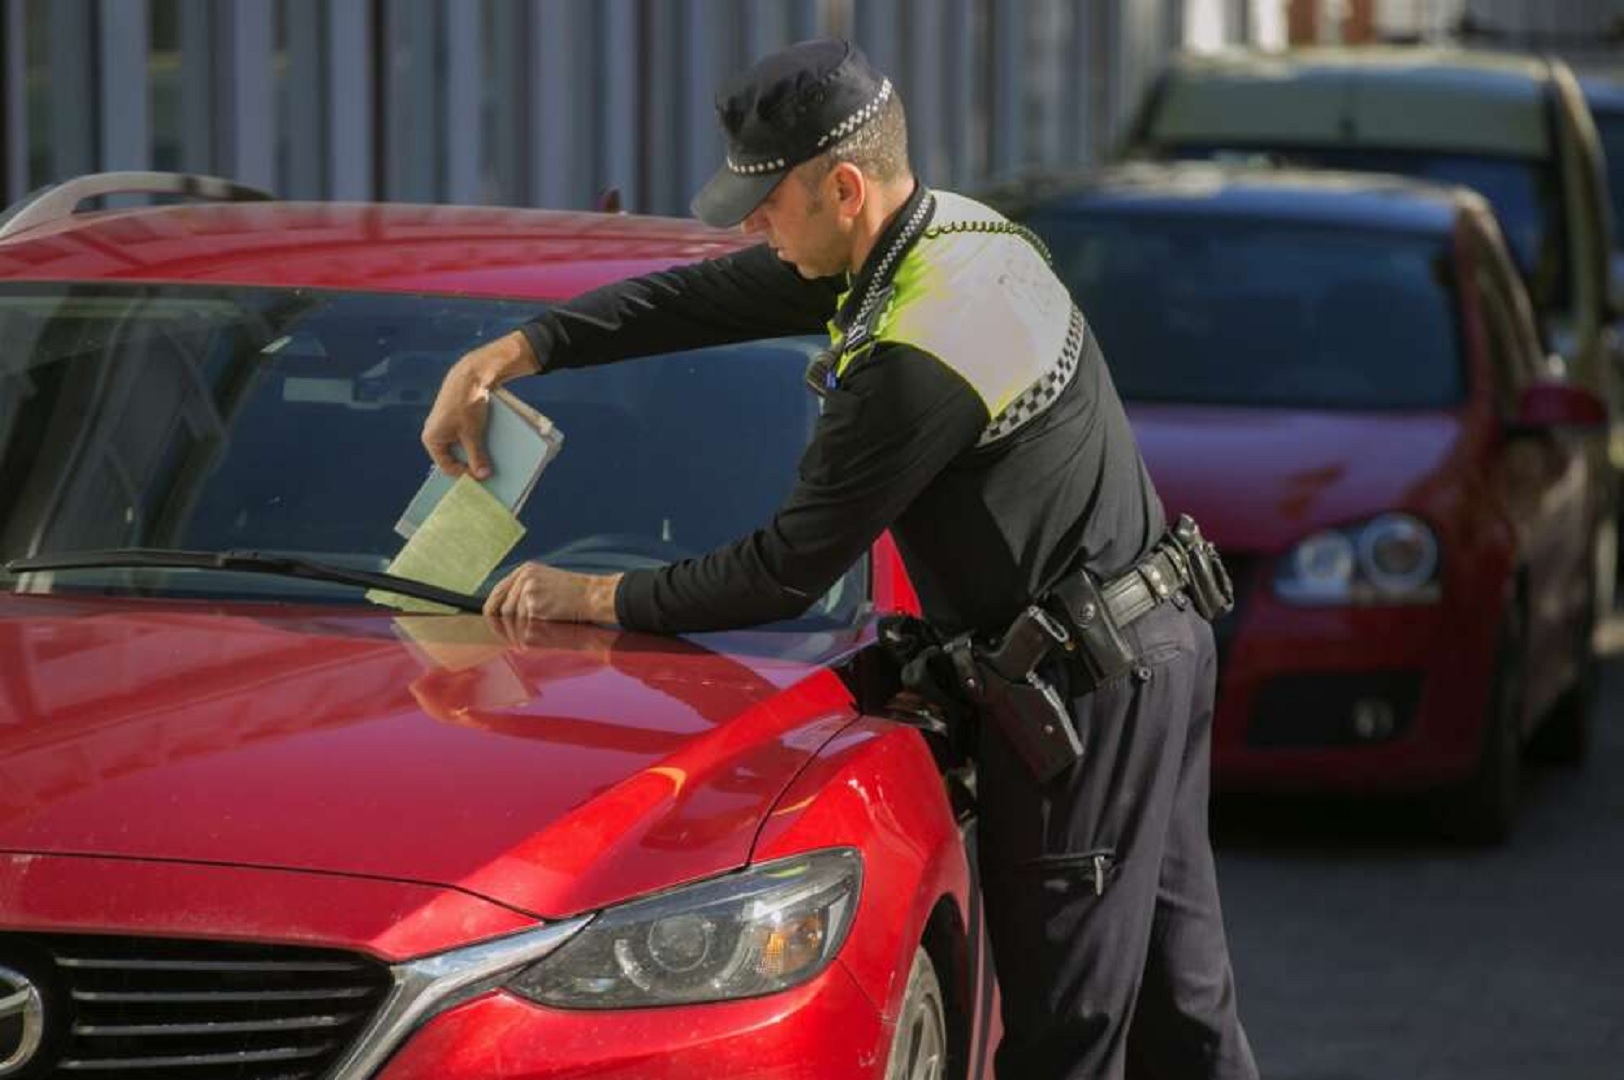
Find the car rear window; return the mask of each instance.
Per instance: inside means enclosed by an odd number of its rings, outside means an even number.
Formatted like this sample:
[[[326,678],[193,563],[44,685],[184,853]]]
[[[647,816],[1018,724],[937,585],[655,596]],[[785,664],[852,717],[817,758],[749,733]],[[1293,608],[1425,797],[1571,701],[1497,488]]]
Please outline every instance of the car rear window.
[[[1478,192],[1492,204],[1508,245],[1542,314],[1569,312],[1571,303],[1568,279],[1569,254],[1560,183],[1556,170],[1541,161],[1469,154],[1339,147],[1247,147],[1181,146],[1173,156],[1188,160],[1252,158],[1264,153],[1274,164],[1362,172],[1384,173],[1467,187]]]
[[[0,559],[120,547],[284,552],[367,569],[383,569],[403,544],[393,527],[430,468],[419,434],[444,373],[460,355],[538,313],[537,303],[445,297],[206,287],[6,284],[0,295]],[[563,452],[542,477],[520,517],[528,531],[509,560],[541,559],[572,568],[607,572],[652,566],[703,553],[764,526],[790,489],[819,409],[802,381],[814,340],[785,339],[688,352],[518,380],[509,387],[554,421],[566,437]],[[147,571],[101,575],[99,588],[210,595],[360,601],[357,590],[275,578]],[[866,591],[865,567],[856,567],[811,620],[847,622]],[[60,588],[90,587],[95,571],[58,572]]]
[[[1055,265],[1097,334],[1120,394],[1129,401],[1350,410],[1434,409],[1452,406],[1464,399],[1463,367],[1447,246],[1437,237],[1183,214],[1120,213],[1099,209],[1039,209],[1027,221],[1050,245]]]

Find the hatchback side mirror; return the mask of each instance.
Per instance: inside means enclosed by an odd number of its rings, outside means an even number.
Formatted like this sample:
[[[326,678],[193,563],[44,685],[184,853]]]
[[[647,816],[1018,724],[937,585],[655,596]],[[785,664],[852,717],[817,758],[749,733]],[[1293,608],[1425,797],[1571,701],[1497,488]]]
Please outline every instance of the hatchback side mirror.
[[[1566,382],[1540,381],[1525,387],[1521,394],[1516,418],[1508,425],[1512,434],[1534,434],[1560,429],[1598,431],[1608,426],[1609,418],[1605,404],[1593,392]]]

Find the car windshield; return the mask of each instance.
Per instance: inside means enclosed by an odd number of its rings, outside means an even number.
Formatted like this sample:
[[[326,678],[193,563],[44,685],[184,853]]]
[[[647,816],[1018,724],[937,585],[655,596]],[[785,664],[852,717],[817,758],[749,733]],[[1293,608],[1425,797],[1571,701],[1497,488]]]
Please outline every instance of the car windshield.
[[[1099,339],[1120,395],[1130,401],[1350,410],[1392,410],[1448,407],[1463,400],[1463,376],[1446,246],[1440,238],[1271,221],[1054,208],[1037,210],[1026,219],[1051,247],[1056,270],[1071,290]]]
[[[443,375],[462,352],[511,330],[539,309],[534,302],[256,288],[7,284],[0,294],[0,560],[121,547],[290,553],[341,566],[382,571],[404,544],[394,525],[430,471],[419,433]],[[786,339],[681,353],[515,381],[509,388],[552,420],[564,435],[564,451],[542,476],[520,516],[527,531],[504,567],[529,558],[601,572],[653,566],[706,552],[764,525],[789,490],[817,415],[817,399],[804,389],[803,375],[814,341]],[[35,572],[10,580],[13,589],[366,604],[360,589],[270,576],[150,569]],[[853,569],[796,627],[850,624],[867,596],[866,563]]]
[[[1351,148],[1268,148],[1269,159],[1279,164],[1353,171],[1386,173],[1472,188],[1492,204],[1508,245],[1542,314],[1569,311],[1568,254],[1559,180],[1555,173],[1538,161],[1475,155]],[[1187,158],[1245,158],[1256,152],[1251,147],[1238,151],[1185,148],[1178,155]]]
[[[1624,250],[1624,110],[1594,110],[1594,117],[1604,152],[1612,216],[1612,247],[1616,250]]]

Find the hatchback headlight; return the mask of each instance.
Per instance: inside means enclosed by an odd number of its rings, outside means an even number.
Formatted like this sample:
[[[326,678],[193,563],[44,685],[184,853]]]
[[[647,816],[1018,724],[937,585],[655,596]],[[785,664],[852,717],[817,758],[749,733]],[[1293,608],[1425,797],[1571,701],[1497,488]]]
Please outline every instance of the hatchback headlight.
[[[567,1008],[613,1009],[719,1001],[774,993],[810,979],[827,967],[842,945],[857,904],[861,881],[861,859],[855,850],[839,849],[781,860],[606,910],[564,946],[511,981],[509,989],[538,1003]]]
[[[1439,599],[1439,545],[1434,531],[1417,517],[1391,512],[1356,526],[1319,532],[1298,543],[1279,564],[1274,581],[1276,595],[1293,604],[1340,604],[1427,603]]]

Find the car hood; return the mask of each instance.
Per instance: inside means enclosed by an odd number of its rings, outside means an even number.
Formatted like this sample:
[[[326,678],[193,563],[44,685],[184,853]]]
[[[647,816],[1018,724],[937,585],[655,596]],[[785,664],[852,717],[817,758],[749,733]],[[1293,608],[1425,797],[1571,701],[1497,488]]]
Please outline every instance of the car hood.
[[[1448,412],[1374,415],[1264,409],[1156,405],[1131,407],[1130,417],[1143,454],[1169,516],[1190,513],[1212,540],[1240,551],[1280,551],[1314,529],[1416,504],[1428,482],[1447,467],[1460,445],[1463,422]]]
[[[540,917],[563,916],[739,866],[771,805],[810,757],[854,715],[850,692],[823,663],[857,646],[858,634],[755,633],[682,640],[559,625],[518,644],[502,641],[479,616],[411,616],[9,595],[0,595],[0,851],[240,865],[407,881],[458,888]]]

